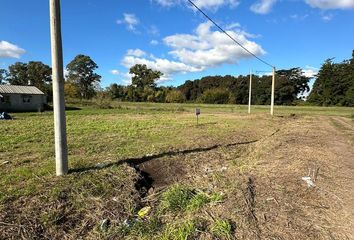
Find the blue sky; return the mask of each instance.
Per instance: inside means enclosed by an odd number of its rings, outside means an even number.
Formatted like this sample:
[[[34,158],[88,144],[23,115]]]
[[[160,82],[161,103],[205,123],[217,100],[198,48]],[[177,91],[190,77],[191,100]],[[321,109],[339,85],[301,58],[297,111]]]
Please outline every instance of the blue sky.
[[[129,67],[137,63],[146,63],[149,67],[158,69],[165,74],[160,84],[167,85],[178,85],[186,81],[209,75],[233,75],[248,74],[251,68],[255,71],[272,71],[269,67],[249,56],[196,11],[184,0],[61,0],[62,8],[62,22],[64,57],[64,65],[68,63],[78,54],[88,54],[99,66],[98,73],[103,76],[101,84],[104,88],[112,83],[129,84]],[[326,58],[335,57],[338,62],[350,58],[354,46],[354,0],[201,0],[193,1],[247,48],[279,69],[295,67],[302,67],[309,76],[316,72]],[[49,0],[1,0],[0,17],[0,68],[5,68],[18,61],[27,62],[33,60],[50,64]]]

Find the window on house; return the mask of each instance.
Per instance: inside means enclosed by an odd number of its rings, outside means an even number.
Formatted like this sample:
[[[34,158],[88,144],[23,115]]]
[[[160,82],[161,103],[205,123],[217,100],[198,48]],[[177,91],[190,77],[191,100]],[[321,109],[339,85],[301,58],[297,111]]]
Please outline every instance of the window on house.
[[[32,98],[32,96],[28,95],[22,95],[23,104],[24,103],[30,103]]]
[[[4,96],[0,95],[0,103],[10,103],[10,96]]]

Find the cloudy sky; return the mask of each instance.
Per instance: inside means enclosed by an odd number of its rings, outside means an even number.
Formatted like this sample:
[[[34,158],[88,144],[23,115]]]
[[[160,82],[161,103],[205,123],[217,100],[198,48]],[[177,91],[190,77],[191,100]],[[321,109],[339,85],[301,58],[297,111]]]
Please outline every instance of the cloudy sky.
[[[100,67],[98,71],[103,77],[102,86],[107,86],[114,82],[121,84],[129,83],[129,68],[136,63],[146,64],[151,68],[160,70],[165,74],[160,83],[164,85],[179,85],[186,80],[199,78],[208,75],[233,75],[248,74],[251,68],[255,71],[272,71],[268,66],[253,58],[222,33],[199,13],[185,0],[61,0],[64,55],[65,65],[78,54],[88,54]],[[315,73],[325,59],[335,57],[339,61],[350,58],[354,45],[354,0],[193,0],[200,7],[233,37],[253,53],[280,69],[285,68],[302,67],[307,75]],[[50,66],[49,11],[48,0],[1,0],[0,29],[0,68],[5,68],[17,61],[27,62],[33,60],[42,61]]]

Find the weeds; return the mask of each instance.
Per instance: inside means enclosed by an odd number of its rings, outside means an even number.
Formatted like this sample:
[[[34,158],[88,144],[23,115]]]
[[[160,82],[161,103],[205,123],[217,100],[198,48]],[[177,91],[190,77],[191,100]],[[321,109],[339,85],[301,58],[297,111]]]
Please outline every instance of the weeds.
[[[160,209],[169,211],[174,212],[192,211],[197,211],[206,204],[212,202],[216,203],[222,201],[223,197],[221,193],[214,193],[210,196],[201,191],[197,191],[186,186],[179,185],[175,185],[170,188],[163,194],[162,199],[160,205]]]
[[[173,212],[184,211],[186,210],[191,201],[191,200],[194,196],[194,195],[193,191],[189,188],[185,186],[180,185],[177,185],[173,186],[164,193],[162,197],[161,205],[162,209],[166,209]]]
[[[232,231],[232,227],[229,221],[220,219],[216,219],[214,223],[211,228],[211,232],[215,235],[220,238],[224,238],[229,239],[231,238]]]
[[[206,204],[210,202],[210,199],[203,193],[197,193],[199,194],[195,194],[189,202],[187,208],[190,211],[194,211],[199,209]]]
[[[194,222],[189,220],[190,221],[183,222],[182,224],[175,226],[177,225],[171,224],[167,225],[167,226],[163,234],[160,239],[163,240],[187,240],[197,229]]]

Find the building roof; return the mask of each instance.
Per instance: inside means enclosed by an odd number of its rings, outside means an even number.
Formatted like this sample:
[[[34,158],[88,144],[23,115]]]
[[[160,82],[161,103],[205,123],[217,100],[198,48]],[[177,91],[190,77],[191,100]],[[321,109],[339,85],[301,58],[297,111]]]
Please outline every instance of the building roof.
[[[3,93],[3,94],[7,93],[8,94],[23,94],[40,95],[44,95],[44,93],[36,87],[32,86],[28,86],[10,85],[0,85],[0,94]]]

